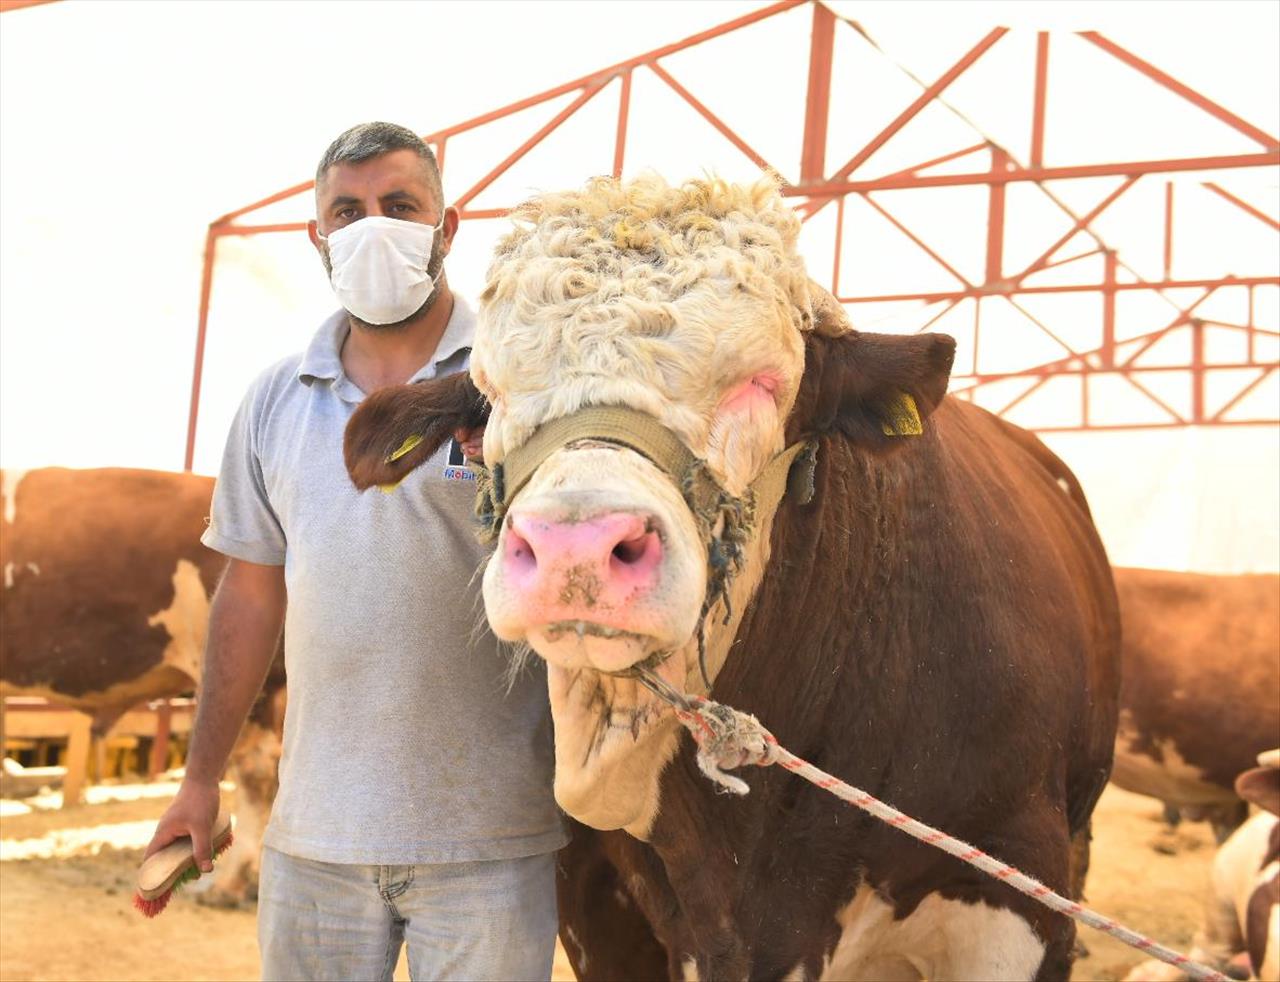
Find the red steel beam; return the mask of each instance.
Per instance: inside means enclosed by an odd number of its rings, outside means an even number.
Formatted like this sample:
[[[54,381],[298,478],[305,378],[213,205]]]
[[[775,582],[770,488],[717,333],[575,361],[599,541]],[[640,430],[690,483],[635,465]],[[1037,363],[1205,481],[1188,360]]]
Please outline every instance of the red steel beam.
[[[491,219],[503,217],[510,213],[510,208],[491,208],[487,209],[460,209],[459,212],[461,220]]]
[[[722,135],[761,169],[777,172],[760,154],[751,147],[707,107],[660,65],[655,62],[647,66]]]
[[[1251,382],[1226,403],[1207,421],[1216,425],[1225,422],[1223,416],[1237,405],[1251,392],[1277,370],[1277,365],[1269,365],[1264,368],[1257,378]]]
[[[212,224],[216,225],[229,223],[243,215],[312,189],[315,185],[315,180],[309,180],[278,192],[251,204],[221,216],[214,220]]]
[[[1254,126],[1140,58],[1095,31],[1079,32],[1079,36],[1092,43],[1127,65],[1188,101],[1210,115],[1270,150],[1280,149],[1280,142],[1274,137]]]
[[[846,197],[841,197],[837,202],[837,209],[831,285],[831,292],[834,297],[839,291],[839,281],[843,250],[843,234],[845,217]]]
[[[1050,168],[1021,168],[998,174],[990,171],[945,175],[904,175],[857,181],[834,180],[819,184],[800,184],[785,186],[781,191],[786,197],[805,196],[817,198],[829,198],[844,194],[871,191],[1020,182],[1037,182],[1075,178],[1142,175],[1146,174],[1280,165],[1280,152],[1122,162],[1091,165],[1079,165]]]
[[[1037,379],[1029,387],[998,410],[995,415],[1002,417],[1047,383],[1055,375],[1045,374]],[[981,386],[973,386],[969,391],[979,388]]]
[[[525,155],[604,88],[610,79],[590,84],[580,95],[565,107],[453,203],[455,207],[462,209],[494,181]]]
[[[1051,425],[1037,425],[1028,428],[1039,434],[1090,432],[1123,432],[1185,428],[1189,424],[1184,421],[1171,421],[1167,422],[1138,422],[1111,424],[1099,424],[1093,421],[1087,427],[1079,426]],[[1215,426],[1267,426],[1274,427],[1275,423],[1270,421],[1244,420],[1224,420],[1215,421]]]
[[[1255,356],[1255,341],[1257,330],[1255,323],[1255,290],[1252,286],[1247,289],[1247,316],[1246,323],[1248,328],[1247,339],[1247,356],[1251,362]]]
[[[213,270],[216,252],[217,234],[211,224],[206,236],[199,307],[198,327],[189,410],[189,416],[183,470],[189,473],[193,467],[194,453],[205,347],[207,332]]]
[[[1117,282],[1114,288],[1118,291],[1143,290],[1164,290],[1168,289],[1245,286],[1280,286],[1280,276],[1232,277],[1217,278],[1149,281],[1129,283]],[[965,291],[909,293],[859,296],[842,296],[835,298],[843,303],[860,303],[922,301],[929,303],[989,295],[990,291],[975,287]],[[1009,295],[1097,292],[1101,292],[1105,285],[1101,283],[1034,286],[1013,286],[1006,291]]]
[[[211,226],[214,235],[221,237],[231,235],[248,236],[262,233],[300,231],[306,231],[309,222],[288,222],[282,223],[252,225],[218,224]]]
[[[1101,247],[1097,247],[1089,250],[1060,260],[1056,260],[1044,263],[1040,270],[1046,270],[1052,268],[1057,268],[1083,259],[1102,254],[1105,250]]]
[[[939,320],[957,306],[959,302],[957,299],[946,303],[941,311],[936,314],[921,326],[916,329],[916,333],[922,333],[930,328]],[[982,301],[979,297],[975,302],[975,308]],[[977,319],[975,316],[975,330],[977,323]]]
[[[980,297],[975,299],[973,307],[973,342],[972,365],[972,373],[977,373],[979,366],[980,344],[981,310],[983,299]]]
[[[165,770],[170,742],[173,710],[169,700],[163,698],[155,708],[156,716],[156,730],[152,743],[149,759],[147,775],[149,779],[154,779]]]
[[[1002,298],[1046,335],[1068,352],[1070,357],[1083,357],[1083,353],[1079,352],[1028,310],[1011,297],[1006,295]]]
[[[589,74],[454,125],[433,132],[422,137],[427,142],[437,142],[524,110],[573,91],[583,89],[595,83],[605,82],[634,68],[788,11],[813,0],[781,0],[773,4],[641,55]],[[311,189],[315,181],[308,181],[284,190],[215,220],[222,222]]]
[[[425,139],[454,135],[507,116],[577,89],[581,89],[602,79],[606,81],[624,72],[732,32],[790,10],[812,0],[782,0],[773,4],[683,39],[570,81],[538,94],[433,133]]]
[[[1062,363],[1078,362],[1097,352],[1087,352],[1053,362],[1024,369],[1005,372],[987,372],[952,375],[957,381],[974,381],[972,388],[1013,379],[1040,377],[1070,377],[1084,374],[1126,376],[1134,374],[1183,372],[1189,374],[1192,370],[1186,365],[1158,365],[1127,368],[1118,367],[1110,369],[1098,368],[1086,364],[1080,366]],[[1202,367],[1206,371],[1235,371],[1275,367],[1274,363],[1241,362],[1207,363]]]
[[[835,16],[832,11],[821,3],[814,3],[813,10],[805,117],[800,166],[800,181],[821,180],[825,172],[826,150],[834,43]]]
[[[987,249],[984,284],[990,287],[998,284],[1002,280],[1005,213],[1005,192],[1006,188],[1004,184],[993,181],[990,186],[988,194],[989,201],[987,231]],[[998,146],[993,146],[991,152],[991,171],[993,175],[1006,172],[1009,167],[1009,154]]]
[[[438,171],[443,182],[445,167],[445,157],[447,145],[447,137],[441,137],[435,141],[436,145],[434,149]]]
[[[1167,413],[1176,421],[1180,423],[1185,423],[1189,421],[1170,406],[1161,398],[1127,372],[1119,372],[1119,376],[1132,387],[1136,389]]]
[[[1280,231],[1280,222],[1226,190],[1214,182],[1202,182],[1203,186],[1269,226],[1276,231]]]
[[[1115,365],[1116,326],[1116,278],[1118,263],[1117,256],[1114,250],[1108,249],[1104,252],[1104,287],[1102,292],[1103,306],[1103,335],[1100,353],[1104,366],[1109,368]]]
[[[1191,375],[1192,383],[1192,422],[1199,424],[1205,422],[1205,393],[1204,389],[1205,367],[1205,330],[1203,322],[1193,318],[1190,325],[1192,337]]]
[[[1030,166],[1036,168],[1043,167],[1043,152],[1046,106],[1048,61],[1049,49],[1049,33],[1041,31],[1037,37],[1037,46],[1030,160]]]
[[[1191,322],[1194,311],[1211,296],[1216,292],[1217,284],[1209,287],[1194,302],[1180,309],[1176,317],[1163,327],[1147,335],[1129,339],[1126,343],[1137,341],[1144,342],[1127,354],[1121,367],[1126,368],[1134,367],[1136,360],[1170,332]]]
[[[1076,234],[1084,229],[1118,198],[1136,183],[1139,178],[1135,176],[1130,176],[1088,213],[1077,219],[1071,229],[1063,235],[1023,270],[1009,279],[1019,282],[1028,276],[1048,267],[1050,257]],[[1093,255],[1093,251],[1085,255]]]
[[[1261,145],[1267,152],[1059,167],[1044,167],[1049,35],[1041,31],[1037,37],[1030,166],[1021,168],[1004,149],[985,143],[869,180],[849,181],[854,173],[1008,32],[1004,27],[991,31],[921,94],[828,179],[823,180],[836,15],[817,0],[783,0],[749,14],[423,137],[436,144],[442,167],[446,138],[576,91],[577,98],[456,201],[464,219],[494,218],[509,213],[507,208],[467,209],[466,205],[617,76],[621,76],[618,118],[614,138],[613,172],[620,177],[625,157],[633,69],[645,64],[727,140],[762,169],[775,169],[658,63],[659,59],[811,2],[814,6],[799,182],[783,188],[784,195],[809,198],[797,207],[805,221],[834,199],[839,206],[832,274],[833,293],[844,303],[920,300],[946,304],[929,322],[934,323],[964,298],[975,298],[975,380],[1075,371],[1062,360],[1009,376],[977,376],[977,345],[982,296],[1002,295],[1017,308],[1014,295],[1098,292],[1104,297],[1102,367],[1081,364],[1082,376],[1115,364],[1115,299],[1120,291],[1244,286],[1251,302],[1255,285],[1280,286],[1280,277],[1236,277],[1176,280],[1172,278],[1172,190],[1166,191],[1164,276],[1160,282],[1118,283],[1119,257],[1105,246],[1083,255],[1105,253],[1104,283],[1023,287],[1019,281],[1030,273],[1083,257],[1050,262],[1051,256],[1145,174],[1280,165],[1280,142],[1093,31],[1080,36]],[[959,291],[840,298],[839,277],[843,250],[844,196],[855,192],[964,285]],[[989,190],[986,284],[971,284],[869,195],[872,191],[986,185]],[[1073,229],[1010,283],[1003,276],[1004,188],[1013,181],[1045,181],[1117,175],[1127,180],[1087,215],[1074,219]],[[314,188],[309,180],[221,217],[211,225],[207,238],[186,465],[191,467],[216,241],[219,236],[303,230],[305,222],[235,225],[238,217]],[[979,173],[923,175],[919,172],[988,146],[992,152],[991,169]],[[1204,323],[1191,320],[1200,342],[1191,364],[1166,369],[1192,372],[1199,394],[1192,420],[1204,420],[1204,372],[1223,367],[1204,363]],[[1265,371],[1207,422],[1240,423],[1219,418],[1267,377],[1275,365],[1255,365],[1252,355],[1254,331],[1246,327],[1251,351],[1247,367],[1264,367]],[[1280,223],[1210,181],[1204,186],[1276,230]],[[1083,428],[1138,428],[1152,424],[1095,427],[1089,424],[1088,385],[1081,382]],[[1144,350],[1176,326],[1187,323],[1195,303],[1167,328],[1146,337]],[[1007,411],[1033,391],[1034,387],[1005,407]],[[0,0],[0,8],[11,8],[16,0]],[[1082,427],[1040,427],[1048,432]]]
[[[841,167],[835,173],[832,178],[833,182],[844,179],[867,160],[979,59],[1008,32],[1008,28],[996,28],[990,32],[922,93],[889,124]]]
[[[989,148],[989,144],[982,142],[929,160],[900,170],[884,176],[884,178],[918,174],[918,172],[959,158]]]
[[[628,70],[622,74],[619,101],[618,117],[615,138],[615,148],[612,175],[616,178],[620,178],[622,174],[625,153],[626,135],[629,118],[629,111],[632,76],[632,71]]]
[[[978,289],[939,255],[920,238],[877,202],[867,194],[863,194],[864,200],[935,261],[970,291]]]
[[[56,1],[54,0],[0,0],[0,13],[8,12],[49,3]]]

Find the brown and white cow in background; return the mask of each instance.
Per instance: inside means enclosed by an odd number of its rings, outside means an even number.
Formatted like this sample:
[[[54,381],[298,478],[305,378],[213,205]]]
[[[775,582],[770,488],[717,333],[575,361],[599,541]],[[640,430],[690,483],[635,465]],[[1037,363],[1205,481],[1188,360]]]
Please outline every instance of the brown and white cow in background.
[[[143,470],[46,468],[22,472],[3,471],[0,564],[4,576],[0,599],[0,696],[35,695],[94,715],[94,734],[103,736],[125,711],[143,701],[192,692],[200,677],[211,597],[226,560],[199,542],[209,513],[214,480],[206,476]],[[229,776],[237,783],[236,840],[230,852],[218,861],[212,883],[201,896],[216,903],[234,903],[256,897],[259,839],[276,792],[284,693],[283,664],[278,660],[233,753]]]
[[[800,223],[768,181],[749,188],[696,180],[676,189],[649,177],[627,184],[600,178],[581,191],[541,196],[515,212],[517,227],[498,247],[483,297],[470,375],[374,393],[347,428],[348,465],[358,486],[393,483],[426,458],[454,427],[487,421],[485,459],[495,466],[489,502],[499,540],[483,577],[487,619],[500,638],[527,643],[546,660],[557,747],[556,798],[577,821],[560,867],[561,936],[581,978],[1062,978],[1069,976],[1075,925],[994,880],[855,811],[779,767],[740,773],[752,788],[745,799],[721,794],[697,771],[689,740],[669,710],[629,675],[641,664],[685,692],[704,692],[696,639],[704,627],[712,698],[756,715],[790,751],[1068,892],[1071,840],[1082,841],[1111,764],[1117,710],[1119,622],[1110,569],[1074,476],[1036,438],[946,393],[955,342],[940,335],[896,337],[853,332],[838,305],[808,280],[795,247]],[[666,427],[647,442],[681,446],[697,460],[671,476],[596,418],[563,441],[545,435],[583,421],[583,407],[629,407]],[[776,509],[748,489],[782,449],[815,441],[811,489],[803,454],[791,472],[793,491]],[[713,588],[738,557],[743,563],[724,596]]]
[[[1123,645],[1121,709],[1112,782],[1127,790],[1157,798],[1184,815],[1211,819],[1220,842],[1245,819],[1248,807],[1235,793],[1235,777],[1252,766],[1258,754],[1280,743],[1280,574],[1222,576],[1130,568],[1113,569],[1121,610]]]
[[[1258,755],[1259,766],[1241,773],[1234,784],[1241,798],[1263,809],[1241,825],[1219,848],[1213,860],[1210,896],[1206,904],[1204,923],[1189,957],[1215,967],[1236,978],[1280,980],[1280,772],[1280,749]],[[1173,982],[1187,978],[1170,965],[1151,960],[1138,966],[1127,977],[1127,982]]]

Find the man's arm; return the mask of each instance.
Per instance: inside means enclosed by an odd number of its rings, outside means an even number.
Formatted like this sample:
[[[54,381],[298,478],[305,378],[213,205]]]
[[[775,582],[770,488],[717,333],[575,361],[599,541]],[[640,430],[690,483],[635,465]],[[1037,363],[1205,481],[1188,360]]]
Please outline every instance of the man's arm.
[[[162,817],[146,852],[147,857],[180,836],[191,836],[198,868],[206,872],[212,869],[211,836],[219,805],[219,780],[243,724],[261,688],[278,644],[286,605],[286,593],[283,568],[231,559],[215,594],[212,606],[196,720],[187,759],[185,776],[176,798]]]

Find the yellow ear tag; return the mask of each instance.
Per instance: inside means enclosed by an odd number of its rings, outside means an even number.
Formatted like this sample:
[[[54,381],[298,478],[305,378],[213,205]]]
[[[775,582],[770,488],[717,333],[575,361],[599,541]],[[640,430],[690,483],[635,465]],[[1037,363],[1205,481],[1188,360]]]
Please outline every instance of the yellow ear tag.
[[[392,453],[386,458],[385,462],[390,463],[395,461],[401,458],[410,452],[416,447],[423,442],[423,436],[416,434],[410,434],[404,441],[397,450]]]
[[[385,494],[389,494],[395,491],[403,481],[402,479],[393,483],[383,484],[377,485],[378,489]]]
[[[882,423],[882,430],[886,436],[917,436],[923,433],[922,421],[914,398],[909,393],[899,393],[885,405],[889,417],[888,421]]]

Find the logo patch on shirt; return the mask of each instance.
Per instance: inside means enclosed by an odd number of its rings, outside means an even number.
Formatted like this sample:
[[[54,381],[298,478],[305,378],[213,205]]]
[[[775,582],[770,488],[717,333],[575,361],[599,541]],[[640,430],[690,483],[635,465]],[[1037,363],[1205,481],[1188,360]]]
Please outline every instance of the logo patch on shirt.
[[[474,481],[478,478],[475,472],[465,466],[465,460],[461,445],[455,440],[450,440],[448,463],[442,473],[445,480],[454,481]]]

